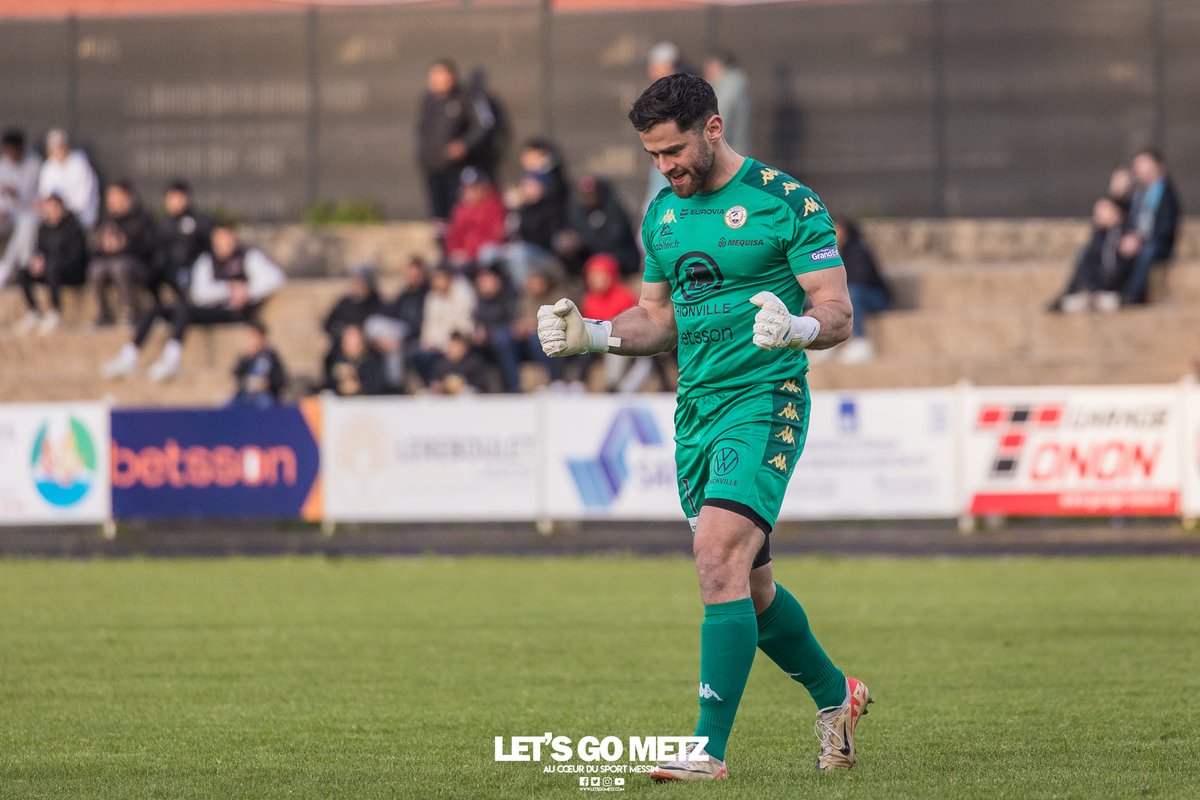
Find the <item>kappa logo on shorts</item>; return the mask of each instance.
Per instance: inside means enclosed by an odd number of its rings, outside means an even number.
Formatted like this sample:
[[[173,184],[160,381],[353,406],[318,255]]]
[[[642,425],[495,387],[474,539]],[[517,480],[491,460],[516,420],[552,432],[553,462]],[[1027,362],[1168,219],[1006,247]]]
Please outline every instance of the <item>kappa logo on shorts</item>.
[[[712,468],[715,475],[720,476],[725,476],[729,474],[737,468],[739,461],[739,456],[736,450],[731,447],[724,447],[715,453],[712,458]]]

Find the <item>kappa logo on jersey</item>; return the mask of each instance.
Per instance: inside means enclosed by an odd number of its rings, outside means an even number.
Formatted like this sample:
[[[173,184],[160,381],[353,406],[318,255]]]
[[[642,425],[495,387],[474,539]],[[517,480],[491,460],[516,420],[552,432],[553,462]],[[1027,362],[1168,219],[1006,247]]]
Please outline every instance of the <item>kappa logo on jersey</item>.
[[[782,184],[782,189],[783,187],[785,193],[785,197],[790,195],[792,192],[801,188],[800,184],[796,182],[792,181],[787,181]]]
[[[707,254],[699,251],[691,251],[680,257],[675,264],[675,283],[683,299],[690,302],[698,301],[722,287],[724,280],[723,275],[715,260]]]
[[[1031,426],[1046,428],[1057,428],[1062,420],[1064,408],[1062,404],[1051,403],[1034,406],[1030,405],[1002,406],[987,405],[980,408],[975,427],[980,430],[1003,428],[991,469],[991,477],[1010,477],[1015,475],[1027,440],[1027,428]]]
[[[764,186],[771,182],[781,174],[778,170],[767,168],[760,170]]]
[[[699,696],[703,699],[714,699],[723,702],[723,699],[713,690],[709,684],[704,683],[700,683],[699,688]]]
[[[677,223],[677,218],[674,209],[668,209],[664,214],[659,224],[662,225],[666,225],[672,223]]]
[[[822,209],[821,205],[812,197],[806,197],[804,203],[804,217],[807,217],[809,214],[821,211]],[[797,184],[794,188],[800,188]]]
[[[748,213],[745,207],[741,206],[733,206],[725,212],[724,217],[725,224],[732,229],[738,229],[745,225],[748,219]]]

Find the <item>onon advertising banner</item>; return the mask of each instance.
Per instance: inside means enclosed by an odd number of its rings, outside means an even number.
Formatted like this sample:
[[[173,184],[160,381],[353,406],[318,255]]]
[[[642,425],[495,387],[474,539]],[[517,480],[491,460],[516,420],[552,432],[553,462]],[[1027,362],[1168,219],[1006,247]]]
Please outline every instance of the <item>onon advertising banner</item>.
[[[1181,508],[1181,404],[1179,387],[980,388],[967,390],[964,406],[966,488],[969,514],[1093,516],[1122,515],[1179,515]]]
[[[326,518],[333,521],[533,520],[538,516],[539,418],[535,399],[519,396],[499,397],[326,399],[325,408]]]
[[[1182,448],[1184,495],[1182,503],[1182,514],[1193,520],[1200,518],[1200,387],[1192,384],[1182,387],[1181,392],[1184,405],[1181,424],[1182,434],[1180,438]]]
[[[0,406],[0,524],[59,523],[99,523],[108,519],[110,512],[109,476],[109,410],[103,404],[81,403],[77,404],[17,404]]]
[[[675,479],[673,426],[674,396],[648,395],[601,396],[552,396],[545,400],[546,438],[546,515],[556,519],[591,518],[684,520]]]
[[[921,518],[952,517],[960,513],[960,501],[955,478],[955,391],[948,389],[812,393],[808,439],[785,496],[780,519],[841,519],[889,517]]]
[[[115,410],[112,415],[112,503],[116,518],[321,518],[320,403],[308,400],[300,406],[282,406],[265,409],[231,407],[213,410]]]

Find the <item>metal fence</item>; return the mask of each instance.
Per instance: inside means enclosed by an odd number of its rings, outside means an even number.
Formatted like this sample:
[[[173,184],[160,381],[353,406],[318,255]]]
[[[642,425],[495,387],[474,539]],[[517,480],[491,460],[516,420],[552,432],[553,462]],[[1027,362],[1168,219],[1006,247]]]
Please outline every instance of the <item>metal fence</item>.
[[[562,144],[571,173],[596,172],[613,178],[632,207],[641,202],[649,166],[624,114],[645,83],[643,56],[656,40],[673,40],[694,64],[718,46],[739,56],[750,79],[755,109],[753,155],[793,173],[816,188],[832,206],[854,214],[900,216],[1076,216],[1085,214],[1113,166],[1143,145],[1155,142],[1167,152],[1186,202],[1200,156],[1200,0],[868,0],[591,13],[553,13],[548,3],[438,7],[407,6],[219,16],[8,21],[0,25],[0,123],[19,125],[36,134],[59,124],[71,128],[107,178],[127,177],[154,196],[173,175],[190,176],[203,201],[256,220],[296,219],[317,200],[368,199],[381,203],[393,219],[424,216],[424,193],[413,155],[415,117],[427,65],[436,57],[451,56],[465,69],[483,68],[514,120],[515,138],[546,133]]]

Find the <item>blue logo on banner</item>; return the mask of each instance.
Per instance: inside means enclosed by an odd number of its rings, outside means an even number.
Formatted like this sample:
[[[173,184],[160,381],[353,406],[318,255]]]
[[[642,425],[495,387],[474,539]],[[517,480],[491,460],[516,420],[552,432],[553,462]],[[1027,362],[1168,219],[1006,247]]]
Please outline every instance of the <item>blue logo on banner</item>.
[[[663,444],[663,438],[656,425],[652,414],[647,408],[625,407],[617,413],[602,442],[598,456],[593,459],[568,459],[568,465],[584,505],[588,508],[604,508],[610,505],[620,493],[629,476],[627,453],[631,444],[635,442],[644,445]]]
[[[838,424],[839,432],[844,434],[853,435],[858,433],[859,426],[858,411],[856,403],[853,398],[847,398],[840,401],[838,413]]]
[[[313,517],[319,513],[319,449],[311,426],[298,406],[283,406],[268,409],[234,408],[215,410],[166,410],[114,411],[112,415],[112,463],[113,513],[115,518],[266,518]]]

